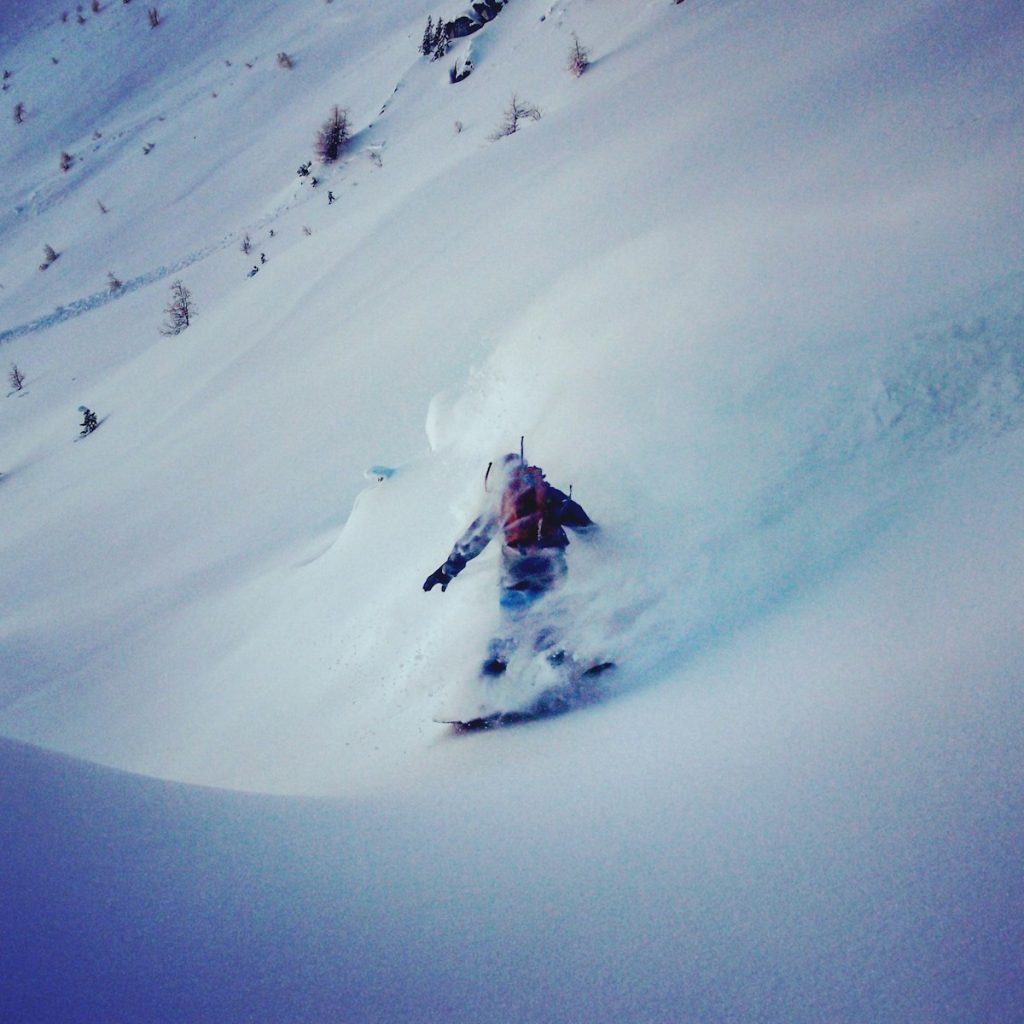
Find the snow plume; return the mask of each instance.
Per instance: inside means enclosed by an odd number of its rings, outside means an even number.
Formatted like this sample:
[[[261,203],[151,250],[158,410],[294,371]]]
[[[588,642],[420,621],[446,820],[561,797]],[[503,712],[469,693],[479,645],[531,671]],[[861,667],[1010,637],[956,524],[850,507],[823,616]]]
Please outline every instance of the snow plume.
[[[570,576],[557,601],[560,632],[587,659],[615,658],[622,666],[619,687],[658,677],[657,664],[674,668],[790,598],[823,583],[890,528],[899,528],[941,480],[948,457],[965,446],[980,449],[999,434],[1018,428],[1024,415],[1024,308],[1019,275],[991,285],[925,320],[893,324],[885,335],[811,337],[795,342],[760,334],[753,346],[742,332],[690,326],[682,308],[664,309],[664,282],[646,282],[637,295],[622,296],[629,275],[618,274],[614,305],[646,311],[656,323],[678,324],[678,338],[636,338],[642,327],[597,303],[589,316],[558,317],[544,302],[472,373],[463,391],[435,398],[426,427],[433,448],[445,457],[446,472],[465,473],[467,495],[452,511],[468,521],[487,461],[526,433],[528,458],[541,463],[556,486],[569,487],[603,528],[599,536],[570,545]],[[760,347],[785,356],[775,361],[757,355]],[[723,362],[746,360],[727,375]]]

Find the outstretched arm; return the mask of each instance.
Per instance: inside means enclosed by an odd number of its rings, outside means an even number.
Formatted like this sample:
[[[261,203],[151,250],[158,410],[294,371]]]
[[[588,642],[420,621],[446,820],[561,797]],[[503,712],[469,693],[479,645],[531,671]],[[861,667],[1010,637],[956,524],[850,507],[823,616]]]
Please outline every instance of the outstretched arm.
[[[497,512],[492,510],[475,519],[455,544],[446,561],[426,579],[423,585],[424,591],[428,591],[440,584],[443,591],[468,562],[481,553],[490,541],[498,525]]]

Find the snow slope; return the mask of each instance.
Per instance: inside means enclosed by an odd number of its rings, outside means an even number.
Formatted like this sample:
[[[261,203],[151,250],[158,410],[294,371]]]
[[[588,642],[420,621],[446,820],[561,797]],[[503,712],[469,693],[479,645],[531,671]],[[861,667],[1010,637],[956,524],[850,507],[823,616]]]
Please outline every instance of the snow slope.
[[[520,730],[435,742],[401,786],[342,801],[218,792],[123,775],[3,741],[0,792],[5,884],[0,899],[8,940],[0,947],[5,1017],[33,1021],[147,1020],[560,1021],[1019,1021],[1022,936],[1019,630],[991,608],[993,595],[1020,608],[1022,579],[1016,489],[998,458],[960,467],[948,498],[899,544],[882,544],[822,600],[802,600],[702,659],[689,675],[605,707]],[[1006,559],[991,538],[1015,537]]]
[[[3,750],[9,916],[29,938],[11,957],[11,1002],[30,1018],[222,1019],[226,1016],[430,1020],[1012,1020],[1020,991],[1021,422],[1024,388],[1020,158],[1023,19],[1016,3],[817,4],[518,0],[437,64],[416,53],[428,10],[413,1],[237,4],[167,0],[154,30],[139,4],[110,4],[81,24],[50,2],[0,11],[7,100],[26,103],[24,124],[5,119],[0,176],[0,356],[26,373],[25,389],[0,400],[0,732],[11,740],[173,782],[145,781],[8,743]],[[619,660],[612,694],[597,707],[534,726],[455,740],[431,720],[439,709],[472,706],[474,672],[497,621],[494,551],[475,562],[444,595],[419,589],[479,506],[485,467],[526,435],[527,451],[602,524],[597,539],[574,543],[558,618],[577,652]],[[348,107],[355,137],[315,190],[296,175],[329,108]],[[196,322],[176,338],[158,332],[171,281],[181,277],[196,297]],[[514,137],[490,139],[513,92],[543,111]],[[119,988],[102,963],[133,932],[142,940]],[[185,905],[209,930],[200,947],[160,907]],[[592,54],[580,80],[564,70],[574,32]],[[64,785],[77,828],[72,843],[51,803]],[[97,433],[75,444],[81,403],[104,419]],[[447,69],[470,51],[474,74],[452,86]],[[383,461],[399,471],[369,487],[362,470]],[[276,798],[219,794],[181,783],[280,794]],[[254,883],[267,899],[245,911],[237,894]],[[123,894],[104,917],[93,889]],[[472,941],[488,970],[459,966]],[[62,254],[47,271],[37,269],[47,243]],[[99,929],[85,961],[77,931]],[[138,895],[157,876],[158,908]],[[171,805],[167,836],[146,845]]]

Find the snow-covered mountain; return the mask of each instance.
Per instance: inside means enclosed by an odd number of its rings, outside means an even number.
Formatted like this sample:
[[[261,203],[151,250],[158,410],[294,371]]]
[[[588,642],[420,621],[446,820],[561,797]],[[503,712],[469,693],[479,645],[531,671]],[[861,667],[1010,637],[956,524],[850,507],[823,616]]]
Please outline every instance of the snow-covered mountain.
[[[1024,375],[1021,147],[1024,18],[1017,3],[751,3],[746,0],[513,0],[436,62],[419,52],[427,21],[462,15],[409,0],[61,4],[0,7],[0,59],[8,113],[0,123],[0,365],[25,379],[0,400],[0,795],[4,821],[2,913],[17,937],[0,950],[0,991],[16,1020],[1013,1021],[1021,1018],[1022,538]],[[485,467],[525,437],[526,451],[601,524],[598,536],[572,542],[560,627],[580,657],[616,659],[605,700],[573,714],[519,728],[455,738],[432,718],[481,703],[476,670],[497,623],[497,551],[487,551],[443,594],[420,589],[482,503]],[[334,105],[346,110],[353,136],[337,164],[316,161],[313,139]],[[172,283],[183,281],[195,303],[188,330],[162,334]],[[540,114],[497,138],[513,96]],[[79,440],[80,405],[96,411],[101,429]],[[566,69],[577,39],[591,62],[579,78]],[[397,468],[380,483],[363,474],[377,463]]]

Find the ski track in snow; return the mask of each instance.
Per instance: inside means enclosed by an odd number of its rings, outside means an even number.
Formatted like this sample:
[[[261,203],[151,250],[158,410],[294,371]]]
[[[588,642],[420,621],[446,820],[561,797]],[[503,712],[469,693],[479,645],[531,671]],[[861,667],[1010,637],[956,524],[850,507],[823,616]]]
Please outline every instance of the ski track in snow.
[[[209,246],[175,262],[158,268],[122,282],[121,288],[97,292],[62,306],[52,312],[11,328],[0,330],[0,344],[25,335],[39,332],[88,313],[137,290],[181,271],[231,244],[235,239],[227,239],[216,245]]]
[[[175,261],[124,281],[118,289],[99,291],[61,306],[52,312],[16,326],[0,330],[0,344],[28,334],[36,333],[88,313],[133,292],[178,273],[218,252],[233,246],[248,232],[271,224],[290,207],[282,207],[249,227]]]

